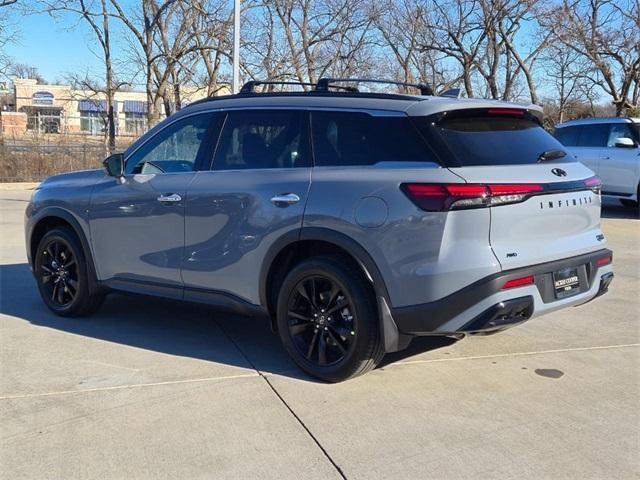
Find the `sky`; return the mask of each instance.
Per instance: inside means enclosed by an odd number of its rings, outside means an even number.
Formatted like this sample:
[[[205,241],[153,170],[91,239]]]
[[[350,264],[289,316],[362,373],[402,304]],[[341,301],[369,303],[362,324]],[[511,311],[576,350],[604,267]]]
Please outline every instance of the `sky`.
[[[101,73],[103,63],[100,57],[102,51],[92,34],[82,22],[65,20],[54,18],[47,14],[19,15],[15,9],[8,14],[13,27],[18,33],[13,42],[5,49],[9,56],[19,63],[25,63],[37,68],[40,74],[49,82],[61,81],[65,83],[65,77],[71,73],[84,73],[88,70],[92,73]],[[117,22],[113,22],[112,45],[113,57],[124,60],[126,56],[126,45],[118,41],[118,27]],[[4,7],[0,13],[4,14],[6,9],[10,10],[14,7]]]

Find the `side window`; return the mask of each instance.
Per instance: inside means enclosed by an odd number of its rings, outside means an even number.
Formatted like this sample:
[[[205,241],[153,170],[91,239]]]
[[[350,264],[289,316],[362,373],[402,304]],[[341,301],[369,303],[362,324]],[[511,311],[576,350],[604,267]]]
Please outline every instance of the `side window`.
[[[576,146],[578,141],[578,137],[580,132],[580,126],[570,126],[556,129],[554,133],[555,138],[561,143],[566,146]]]
[[[202,114],[188,117],[176,122],[159,132],[127,159],[126,174],[153,173],[166,173],[189,172],[194,170],[199,153],[203,146],[210,125],[214,114]]]
[[[606,146],[609,132],[609,124],[591,124],[589,125],[583,125],[578,138],[577,146],[590,147],[602,147]]]
[[[352,112],[318,111],[312,113],[312,131],[314,155],[317,166],[372,165],[383,161],[406,162],[427,162],[434,161],[425,142],[407,117],[394,116],[384,117],[372,116],[366,113]]]
[[[285,168],[306,167],[310,165],[307,143],[308,141],[303,128],[305,121],[306,112],[300,111],[270,110],[229,111],[216,153],[213,165],[214,170]]]
[[[608,137],[607,147],[615,147],[615,143],[616,139],[621,138],[627,138],[634,140],[634,136],[632,131],[630,125],[626,124],[609,124],[610,129]]]

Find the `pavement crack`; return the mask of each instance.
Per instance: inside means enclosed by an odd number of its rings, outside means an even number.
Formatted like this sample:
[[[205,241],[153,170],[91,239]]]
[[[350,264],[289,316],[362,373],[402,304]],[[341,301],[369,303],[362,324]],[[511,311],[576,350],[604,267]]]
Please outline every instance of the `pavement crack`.
[[[314,434],[313,434],[309,428],[272,384],[267,376],[260,370],[256,366],[240,347],[239,345],[226,330],[222,327],[218,321],[214,318],[214,321],[218,327],[234,346],[245,360],[266,383],[275,395],[305,431],[320,450],[327,460],[330,462],[342,479],[347,480],[347,478],[341,467],[336,462]]]

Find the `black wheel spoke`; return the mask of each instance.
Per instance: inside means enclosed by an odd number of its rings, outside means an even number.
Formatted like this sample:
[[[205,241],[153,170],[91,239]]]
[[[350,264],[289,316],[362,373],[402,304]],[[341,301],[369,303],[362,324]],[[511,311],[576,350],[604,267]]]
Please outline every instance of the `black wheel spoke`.
[[[293,311],[288,311],[288,317],[296,319],[301,320],[308,322],[311,322],[312,320],[311,318],[298,313]]]
[[[64,296],[65,292],[64,283],[62,282],[58,282],[57,299],[58,303],[62,305],[63,303],[64,305]]]
[[[63,268],[68,268],[76,264],[74,257],[69,258],[71,259],[66,260],[68,261],[63,265]]]
[[[297,287],[297,291],[300,295],[303,298],[307,301],[309,305],[313,307],[313,303],[308,293],[304,284],[305,283],[300,283]]]
[[[309,347],[306,355],[307,359],[311,359],[311,357],[315,348],[315,346],[317,342],[317,338],[319,334],[319,330],[316,330],[309,345]]]
[[[349,302],[345,299],[346,300],[341,301],[331,308],[326,312],[328,315],[340,310],[341,310],[349,306]]]
[[[343,356],[344,355],[348,352],[342,344],[342,340],[337,338],[331,331],[332,330],[328,330],[327,333],[328,336],[333,342],[332,346],[336,346]]]
[[[290,325],[289,328],[292,335],[298,335],[302,333],[312,326],[314,324],[310,323],[296,323],[298,324]]]
[[[54,284],[51,295],[51,299],[52,301],[56,301],[57,290],[59,289],[59,282],[56,281]]]
[[[318,344],[318,361],[320,365],[326,365],[327,363],[327,357],[326,355],[327,351],[327,347],[326,336],[325,334],[321,334],[319,335]]]
[[[325,305],[325,309],[328,310],[330,309],[337,298],[339,293],[340,293],[340,289],[337,285],[333,284],[332,283],[332,287],[329,293],[329,297]]]
[[[67,286],[72,288],[74,291],[75,292],[77,291],[78,283],[77,281],[71,278],[67,278],[66,281]]]

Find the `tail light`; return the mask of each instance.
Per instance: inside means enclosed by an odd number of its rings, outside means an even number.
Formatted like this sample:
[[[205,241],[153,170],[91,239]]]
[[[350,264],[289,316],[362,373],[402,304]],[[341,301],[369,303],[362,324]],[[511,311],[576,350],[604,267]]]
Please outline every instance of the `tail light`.
[[[534,278],[533,274],[528,276],[522,277],[506,281],[501,289],[506,289],[524,286],[526,285],[530,285],[534,283]]]
[[[538,184],[494,184],[490,185],[476,184],[426,184],[408,183],[401,185],[402,191],[420,208],[427,211],[440,211],[456,209],[475,208],[512,203],[516,203],[522,201],[531,194],[543,191],[543,186]]]
[[[573,191],[590,190],[598,193],[601,186],[601,180],[595,176],[580,181],[560,182],[548,184],[466,184],[441,184],[407,183],[401,184],[401,189],[413,203],[423,210],[428,211],[442,211],[496,206],[521,202],[534,195],[560,193]]]
[[[612,263],[612,255],[608,255],[601,257],[596,260],[596,265],[599,267],[601,267]]]

